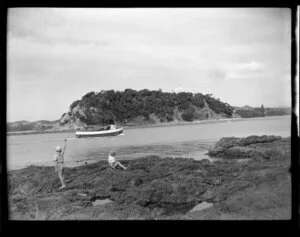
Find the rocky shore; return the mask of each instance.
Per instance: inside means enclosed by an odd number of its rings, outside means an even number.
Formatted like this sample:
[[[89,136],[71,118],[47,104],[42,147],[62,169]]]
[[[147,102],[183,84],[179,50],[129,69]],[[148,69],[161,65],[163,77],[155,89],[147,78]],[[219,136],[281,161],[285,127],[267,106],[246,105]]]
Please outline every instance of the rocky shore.
[[[197,161],[193,159],[150,156],[128,161],[121,161],[129,170],[112,170],[105,160],[95,163],[73,168],[65,168],[64,172],[67,188],[58,191],[60,183],[53,167],[41,166],[31,166],[20,170],[8,171],[9,219],[18,220],[151,220],[206,220],[251,219],[291,219],[291,179],[289,170],[290,166],[290,138],[285,138],[274,136],[252,136],[245,138],[223,138],[218,142],[207,153],[212,157],[224,158],[213,163],[206,159]]]

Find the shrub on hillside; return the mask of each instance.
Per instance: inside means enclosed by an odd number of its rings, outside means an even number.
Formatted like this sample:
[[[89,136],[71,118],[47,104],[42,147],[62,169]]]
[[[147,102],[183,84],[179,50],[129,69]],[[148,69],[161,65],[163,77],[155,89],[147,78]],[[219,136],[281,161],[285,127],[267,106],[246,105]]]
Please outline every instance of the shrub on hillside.
[[[193,121],[194,117],[194,108],[190,107],[184,111],[181,116],[183,120],[188,121]]]

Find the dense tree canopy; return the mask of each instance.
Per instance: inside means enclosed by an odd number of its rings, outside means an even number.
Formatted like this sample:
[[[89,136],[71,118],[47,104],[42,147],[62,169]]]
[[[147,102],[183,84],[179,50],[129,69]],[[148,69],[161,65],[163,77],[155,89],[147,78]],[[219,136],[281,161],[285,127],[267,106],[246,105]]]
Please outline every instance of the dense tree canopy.
[[[206,102],[209,107],[217,114],[223,113],[226,116],[232,116],[233,108],[229,105],[211,97],[211,95],[204,95],[200,93],[193,94],[188,92],[172,93],[159,90],[149,90],[145,89],[138,91],[131,89],[126,89],[123,91],[116,91],[112,90],[102,91],[98,93],[90,92],[83,96],[81,100],[77,100],[71,104],[70,109],[71,112],[77,104],[84,112],[85,117],[77,111],[74,116],[78,118],[85,123],[91,125],[96,124],[119,123],[123,124],[140,117],[147,121],[151,120],[151,114],[155,115],[161,122],[170,121],[174,120],[175,111],[179,111],[181,114],[181,118],[186,121],[193,121],[194,119],[195,108],[203,108]]]

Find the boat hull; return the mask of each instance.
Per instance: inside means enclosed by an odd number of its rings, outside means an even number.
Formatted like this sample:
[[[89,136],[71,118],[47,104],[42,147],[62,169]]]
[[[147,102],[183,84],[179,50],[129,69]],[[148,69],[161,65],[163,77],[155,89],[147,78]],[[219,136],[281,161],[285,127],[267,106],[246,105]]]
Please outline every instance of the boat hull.
[[[106,131],[89,131],[91,132],[83,131],[79,131],[75,133],[76,137],[79,138],[96,137],[100,137],[115,136],[123,133],[123,128],[119,128],[119,129],[110,130]]]

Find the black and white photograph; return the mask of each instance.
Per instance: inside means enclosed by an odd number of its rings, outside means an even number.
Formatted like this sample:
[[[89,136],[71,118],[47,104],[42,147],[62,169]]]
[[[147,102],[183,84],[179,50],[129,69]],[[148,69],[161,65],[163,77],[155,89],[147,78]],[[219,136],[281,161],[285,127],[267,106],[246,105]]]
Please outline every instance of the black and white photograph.
[[[7,178],[8,220],[220,220],[292,220],[291,144],[292,91],[291,58],[292,13],[290,8],[167,8],[145,8],[141,7],[117,8],[69,8],[17,7],[7,9],[7,154],[6,158]]]

